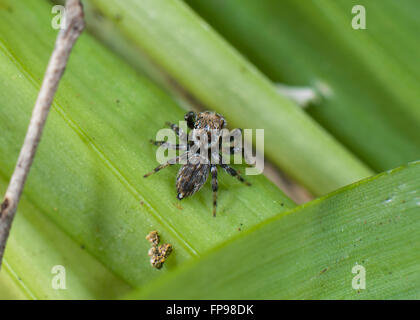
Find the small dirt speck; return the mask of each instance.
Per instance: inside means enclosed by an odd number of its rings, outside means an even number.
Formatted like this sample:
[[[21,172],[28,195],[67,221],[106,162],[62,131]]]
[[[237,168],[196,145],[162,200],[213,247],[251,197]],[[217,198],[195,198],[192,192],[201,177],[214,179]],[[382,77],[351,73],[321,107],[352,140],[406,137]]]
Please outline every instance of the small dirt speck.
[[[183,208],[179,203],[175,203],[175,205],[179,210],[183,210]]]
[[[325,268],[322,270],[321,270],[319,274],[322,274],[326,272],[326,270],[327,272],[329,268],[327,267]]]

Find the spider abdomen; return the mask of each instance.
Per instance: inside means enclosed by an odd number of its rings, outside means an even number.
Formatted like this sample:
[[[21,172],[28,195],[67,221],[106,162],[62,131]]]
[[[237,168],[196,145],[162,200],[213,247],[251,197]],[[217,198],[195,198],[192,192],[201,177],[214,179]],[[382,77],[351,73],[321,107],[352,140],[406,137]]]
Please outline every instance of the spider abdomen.
[[[177,193],[177,198],[180,200],[193,194],[200,190],[206,181],[208,177],[209,171],[209,164],[196,163],[198,164],[186,163],[188,164],[183,165],[178,172],[176,182]]]

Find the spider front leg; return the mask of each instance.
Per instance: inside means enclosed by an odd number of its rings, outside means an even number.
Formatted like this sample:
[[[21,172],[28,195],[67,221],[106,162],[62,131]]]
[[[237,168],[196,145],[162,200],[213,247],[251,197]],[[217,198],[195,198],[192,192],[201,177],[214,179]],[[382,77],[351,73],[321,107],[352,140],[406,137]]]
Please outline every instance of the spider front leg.
[[[166,125],[167,125],[175,132],[178,137],[179,135],[180,140],[185,141],[187,141],[187,135],[185,131],[177,125],[173,123],[167,122],[166,121]]]
[[[245,159],[245,164],[249,167],[253,166],[252,159],[249,158],[252,154],[247,153],[250,151],[252,152],[252,148],[247,152],[245,144],[244,140],[239,146],[234,142],[238,140],[242,141],[242,129],[234,129],[230,134],[230,146],[224,149],[222,149],[222,153],[230,156],[240,154],[240,155],[244,161]]]
[[[151,175],[167,167],[178,163],[182,160],[184,159],[185,160],[188,156],[188,152],[186,152],[181,155],[176,157],[169,160],[165,163],[160,165],[157,167],[152,171],[144,175],[144,178],[146,178]]]
[[[243,148],[239,148],[232,146],[231,146],[226,154],[230,156],[234,155],[239,154],[241,155],[242,159],[245,159],[245,165],[248,167],[252,167],[253,165],[252,163],[248,163],[246,158],[245,149]]]
[[[173,144],[169,142],[165,141],[160,141],[150,140],[151,143],[157,146],[163,146],[164,148],[178,150],[187,150],[187,145],[185,144]]]
[[[244,148],[239,148],[234,146],[230,146],[229,149],[228,154],[231,155],[241,154],[242,158],[244,158]]]
[[[215,165],[211,165],[210,167],[210,171],[212,175],[212,181],[213,199],[213,214],[214,218],[216,216],[217,202],[218,181],[217,178],[217,166]]]
[[[242,144],[242,129],[237,128],[237,129],[232,130],[229,134],[229,139],[228,141],[230,145],[226,147],[222,146],[222,141],[224,142],[225,140],[220,140],[220,144],[219,148],[223,151],[220,153],[228,155],[233,155],[240,154],[242,158],[245,158],[245,150]],[[239,147],[237,144],[238,139],[240,142]]]
[[[237,179],[243,183],[244,183],[249,186],[252,185],[248,182],[240,175],[238,173],[235,169],[226,164],[220,164],[220,165],[227,173],[233,177],[236,177]]]
[[[237,128],[233,130],[232,130],[229,135],[230,137],[230,142],[234,142],[235,139],[239,139],[242,140],[242,129],[238,128]]]

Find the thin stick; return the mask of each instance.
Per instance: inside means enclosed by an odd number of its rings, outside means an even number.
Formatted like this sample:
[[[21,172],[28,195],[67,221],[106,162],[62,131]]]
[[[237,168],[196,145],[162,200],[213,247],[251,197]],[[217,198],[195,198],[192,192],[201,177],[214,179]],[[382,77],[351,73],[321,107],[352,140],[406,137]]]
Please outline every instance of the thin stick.
[[[31,120],[28,129],[18,160],[3,201],[0,208],[0,268],[7,240],[25,182],[34,158],[50,108],[60,80],[63,74],[71,51],[77,39],[83,30],[85,25],[82,5],[79,0],[67,0],[65,14],[65,28],[60,30],[44,77],[43,82],[34,107]]]

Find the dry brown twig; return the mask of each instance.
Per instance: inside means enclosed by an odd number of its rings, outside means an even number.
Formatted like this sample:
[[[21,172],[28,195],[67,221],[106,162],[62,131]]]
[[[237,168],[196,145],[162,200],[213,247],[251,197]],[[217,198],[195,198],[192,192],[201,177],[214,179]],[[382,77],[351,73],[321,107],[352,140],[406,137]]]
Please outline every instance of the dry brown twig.
[[[3,201],[0,208],[0,268],[7,240],[25,182],[34,158],[50,108],[60,80],[63,74],[71,51],[76,41],[82,32],[85,25],[82,5],[80,0],[67,0],[65,14],[65,28],[61,29],[58,35],[55,46],[51,56],[32,114],[31,120],[26,135],[15,169],[12,176]]]

